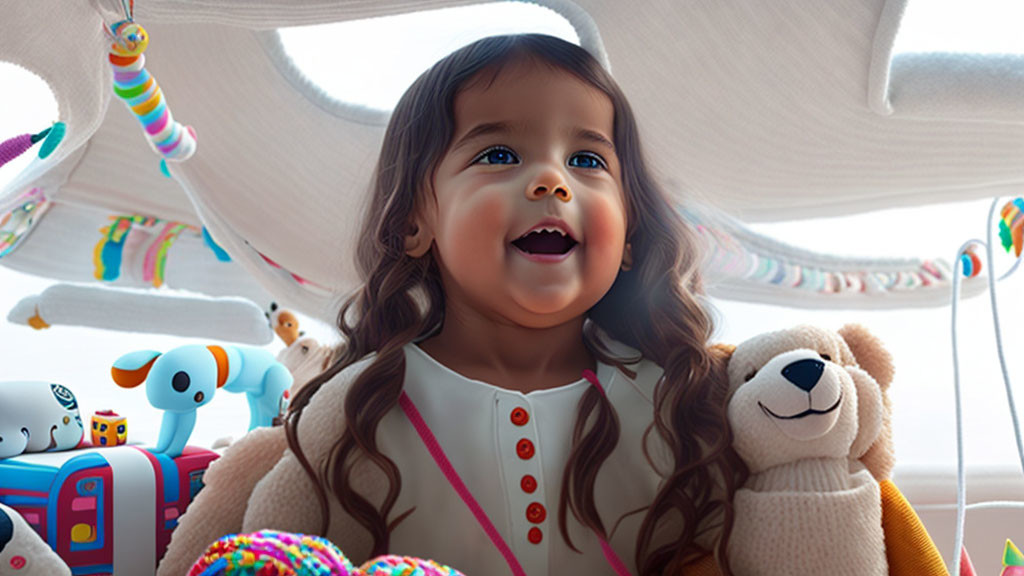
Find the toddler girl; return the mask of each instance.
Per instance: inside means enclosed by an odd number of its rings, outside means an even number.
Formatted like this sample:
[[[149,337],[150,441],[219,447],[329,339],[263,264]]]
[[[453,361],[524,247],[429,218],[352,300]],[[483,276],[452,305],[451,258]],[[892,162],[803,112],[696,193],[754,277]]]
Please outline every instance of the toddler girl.
[[[644,163],[636,123],[625,97],[607,71],[581,47],[544,35],[488,37],[452,53],[418,78],[397,104],[385,135],[356,255],[363,288],[345,301],[337,320],[346,341],[331,367],[293,397],[284,429],[257,430],[236,443],[207,473],[207,486],[182,519],[164,566],[195,558],[209,542],[230,531],[272,529],[325,535],[356,561],[387,552],[435,559],[470,575],[640,574],[685,573],[728,573],[724,553],[731,524],[731,496],[747,471],[733,451],[725,418],[725,363],[706,344],[713,326],[701,302],[694,237]],[[211,517],[212,499],[235,499],[241,512]],[[255,463],[240,464],[258,438],[265,438]]]

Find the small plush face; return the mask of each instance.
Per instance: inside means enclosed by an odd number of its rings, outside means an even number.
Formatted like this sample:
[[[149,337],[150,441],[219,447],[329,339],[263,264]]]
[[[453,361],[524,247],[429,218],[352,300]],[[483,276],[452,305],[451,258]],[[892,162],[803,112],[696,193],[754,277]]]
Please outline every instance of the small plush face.
[[[333,354],[333,349],[327,345],[321,345],[314,337],[302,337],[277,354],[277,360],[287,368],[293,376],[293,384],[290,390],[290,396],[292,397],[313,378],[320,374],[328,368]]]
[[[67,450],[76,447],[82,440],[84,433],[84,425],[81,418],[76,397],[69,389],[61,385],[52,383],[48,385],[50,390],[57,402],[63,410],[49,428],[50,439],[47,449],[52,450]]]
[[[734,435],[734,446],[753,473],[801,459],[821,457],[847,457],[858,432],[858,388],[846,366],[855,366],[855,361],[844,341],[836,333],[812,327],[802,326],[790,330],[760,335],[738,346],[731,357],[728,368],[731,396],[728,407],[728,416]]]
[[[29,437],[29,431],[27,427],[19,426],[13,422],[2,422],[0,425],[0,458],[6,458],[19,455],[24,452],[27,446]]]
[[[63,385],[42,381],[0,381],[0,436],[4,437],[0,445],[0,452],[4,457],[15,455],[21,452],[37,452],[73,449],[81,442],[84,431],[75,395]],[[15,453],[15,448],[20,445],[20,450]]]
[[[218,375],[216,362],[207,348],[200,345],[189,345],[176,348],[158,357],[146,377],[146,390],[147,398],[153,407],[173,412],[189,412],[210,402],[217,388]]]

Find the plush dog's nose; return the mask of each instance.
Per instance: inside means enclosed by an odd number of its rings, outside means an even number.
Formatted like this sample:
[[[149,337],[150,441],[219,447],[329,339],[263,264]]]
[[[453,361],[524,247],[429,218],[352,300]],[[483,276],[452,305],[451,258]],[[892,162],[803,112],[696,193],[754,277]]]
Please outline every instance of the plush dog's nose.
[[[782,371],[782,375],[789,381],[805,391],[810,392],[816,385],[819,381],[824,368],[824,362],[814,359],[804,359],[788,364]]]

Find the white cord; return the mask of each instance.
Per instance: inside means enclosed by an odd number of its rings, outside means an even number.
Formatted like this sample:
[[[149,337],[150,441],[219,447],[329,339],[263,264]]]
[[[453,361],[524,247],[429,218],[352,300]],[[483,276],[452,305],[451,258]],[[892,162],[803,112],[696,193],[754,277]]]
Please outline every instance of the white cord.
[[[965,506],[965,510],[988,509],[1024,509],[1024,502],[1018,501],[984,501],[971,504]],[[951,503],[949,504],[941,504],[919,505],[913,507],[917,511],[934,511],[953,510],[958,508],[958,504]]]
[[[1024,503],[1005,502],[983,503],[966,506],[966,493],[965,466],[963,452],[963,437],[957,337],[956,333],[957,311],[962,273],[958,273],[961,259],[970,244],[985,245],[990,296],[997,351],[1014,429],[1019,459],[1024,472],[1024,439],[1021,434],[1020,424],[1004,355],[997,305],[996,284],[1010,276],[1016,270],[1019,259],[1010,270],[997,279],[993,281],[995,270],[992,243],[992,231],[993,217],[1000,198],[996,197],[992,202],[986,222],[987,241],[970,240],[961,246],[954,261],[954,271],[952,306],[952,332],[955,404],[956,409],[957,463],[957,514],[955,536],[955,546],[951,562],[952,576],[960,576],[960,559],[963,547],[965,513],[966,509],[1007,507],[1024,508]]]
[[[961,258],[968,246],[979,241],[972,240],[966,242],[958,249],[954,262],[952,301],[952,354],[954,374],[955,413],[957,448],[957,515],[955,533],[955,546],[951,562],[952,576],[960,576],[960,566],[959,557],[963,539],[963,530],[966,492],[963,452],[963,436],[961,416],[961,393],[960,389],[958,351],[956,333],[958,304],[961,280]]]
[[[996,282],[992,280],[995,270],[994,263],[992,238],[993,218],[999,198],[995,198],[990,208],[987,223],[987,234],[986,253],[990,272],[988,276],[990,283],[990,295],[996,344],[999,361],[1013,424],[1019,459],[1024,473],[1024,438],[1022,438],[1020,424],[1005,358],[1001,334],[1001,327],[998,314]]]

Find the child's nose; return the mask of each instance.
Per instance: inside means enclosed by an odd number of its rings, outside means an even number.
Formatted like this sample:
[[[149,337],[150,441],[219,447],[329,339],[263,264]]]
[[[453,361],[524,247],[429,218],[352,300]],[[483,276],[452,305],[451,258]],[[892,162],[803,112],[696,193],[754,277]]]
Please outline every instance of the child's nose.
[[[545,170],[534,179],[527,188],[526,193],[527,197],[532,200],[539,199],[549,194],[553,194],[565,203],[572,199],[572,194],[564,178],[554,170]]]

